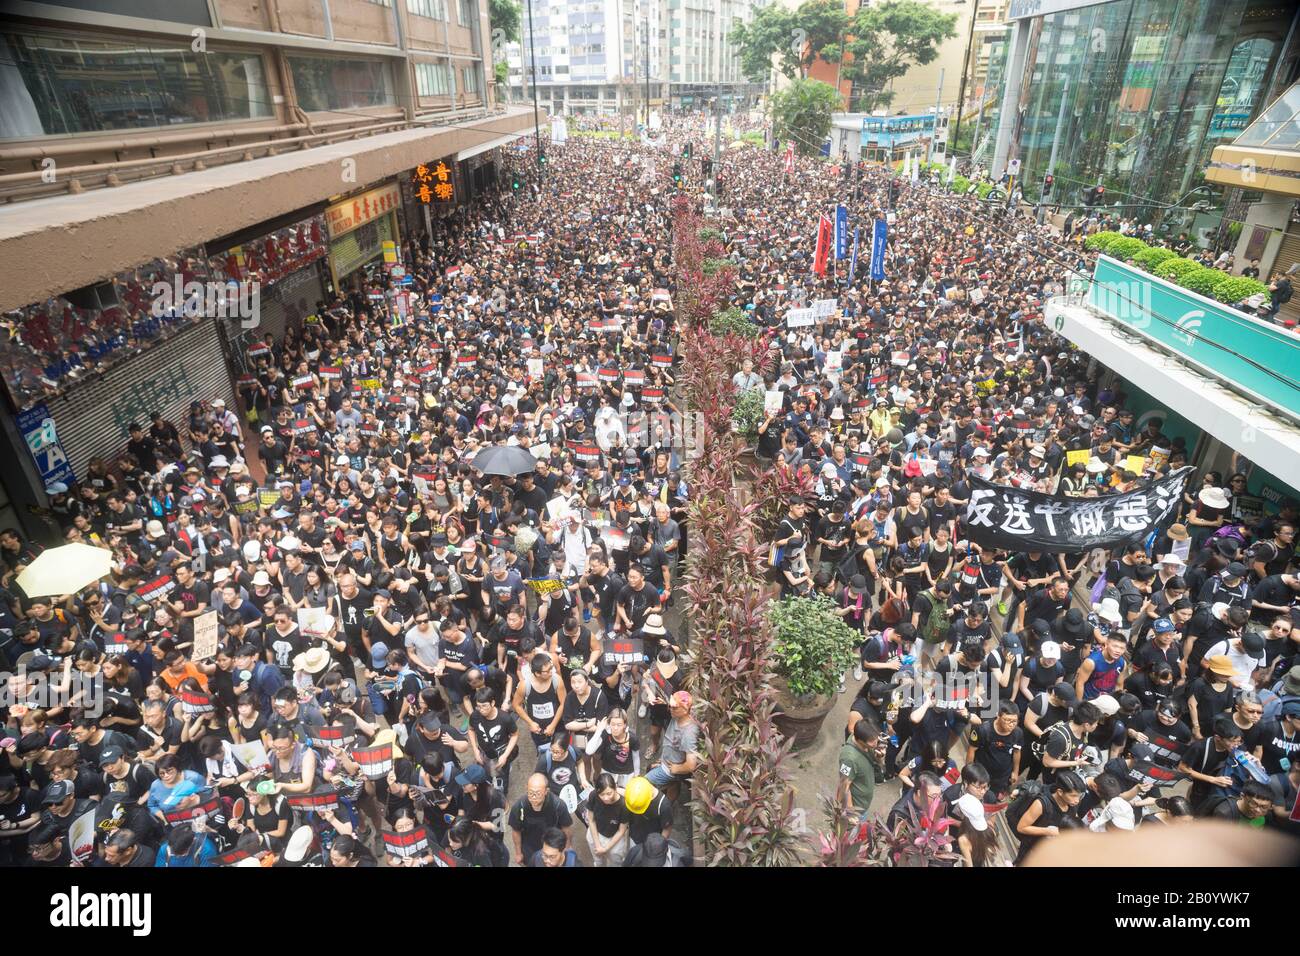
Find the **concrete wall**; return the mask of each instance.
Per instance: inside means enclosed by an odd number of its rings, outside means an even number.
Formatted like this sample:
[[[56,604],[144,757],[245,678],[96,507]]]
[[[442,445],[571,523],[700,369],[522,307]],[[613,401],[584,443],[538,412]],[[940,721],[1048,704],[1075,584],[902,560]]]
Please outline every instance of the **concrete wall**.
[[[1290,213],[1296,202],[1294,197],[1265,193],[1262,199],[1249,207],[1238,242],[1234,250],[1234,255],[1238,273],[1250,263],[1246,253],[1256,226],[1262,226],[1271,229],[1260,258],[1261,278],[1268,276],[1276,257],[1289,221]]]
[[[275,0],[213,0],[223,26],[257,30],[270,30],[272,26],[267,5]]]

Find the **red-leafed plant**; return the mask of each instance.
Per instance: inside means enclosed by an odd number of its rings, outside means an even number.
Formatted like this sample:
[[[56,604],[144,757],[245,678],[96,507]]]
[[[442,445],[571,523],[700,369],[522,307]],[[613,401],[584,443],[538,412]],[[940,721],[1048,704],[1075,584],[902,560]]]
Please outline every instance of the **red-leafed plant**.
[[[702,730],[699,742],[701,762],[693,777],[695,811],[704,863],[723,866],[776,866],[797,863],[800,842],[792,822],[794,797],[785,765],[790,748],[773,723],[771,636],[765,609],[767,598],[761,582],[765,550],[754,530],[759,501],[741,504],[736,488],[741,443],[730,427],[736,396],[730,380],[746,356],[761,370],[767,357],[765,343],[736,334],[712,335],[708,319],[727,306],[735,271],[726,265],[705,274],[703,261],[716,250],[700,240],[701,223],[683,196],[673,204],[674,261],[683,363],[679,380],[694,423],[695,457],[689,466],[691,540],[684,585],[696,658],[688,676]]]

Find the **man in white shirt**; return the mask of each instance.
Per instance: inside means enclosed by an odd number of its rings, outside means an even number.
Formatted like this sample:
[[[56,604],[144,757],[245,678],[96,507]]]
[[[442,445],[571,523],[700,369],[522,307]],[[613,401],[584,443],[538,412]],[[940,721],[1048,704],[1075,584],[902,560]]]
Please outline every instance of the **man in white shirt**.
[[[1242,637],[1221,641],[1209,648],[1202,659],[1208,660],[1215,656],[1222,655],[1228,657],[1232,664],[1234,673],[1230,680],[1233,685],[1244,690],[1254,690],[1256,686],[1255,677],[1261,671],[1267,671],[1264,637],[1253,631],[1245,631]]]

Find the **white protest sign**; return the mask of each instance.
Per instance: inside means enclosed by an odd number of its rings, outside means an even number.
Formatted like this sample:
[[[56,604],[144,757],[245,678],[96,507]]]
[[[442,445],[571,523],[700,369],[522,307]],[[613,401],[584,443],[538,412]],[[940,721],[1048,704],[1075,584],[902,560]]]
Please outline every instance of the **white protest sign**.
[[[784,392],[780,390],[766,390],[764,396],[764,409],[766,414],[779,414],[783,408]]]
[[[95,825],[95,809],[84,813],[73,822],[68,831],[68,839],[66,844],[73,859],[84,862],[92,858],[94,847]]]
[[[317,608],[302,608],[297,610],[297,618],[300,631],[304,636],[313,637],[323,637],[329,634],[335,623],[327,608],[319,607]]]
[[[207,660],[214,657],[219,646],[218,623],[218,612],[214,609],[203,613],[194,619],[193,628],[194,637],[193,646],[193,660],[197,662]]]
[[[818,318],[826,318],[831,316],[837,311],[838,305],[838,300],[833,298],[815,300],[813,304],[814,315]]]
[[[982,288],[977,287],[970,290],[969,294],[969,298],[972,303],[977,305],[982,303],[987,295]]]
[[[786,323],[788,328],[793,328],[806,327],[814,325],[816,320],[815,312],[813,308],[801,308],[788,311],[786,317]]]

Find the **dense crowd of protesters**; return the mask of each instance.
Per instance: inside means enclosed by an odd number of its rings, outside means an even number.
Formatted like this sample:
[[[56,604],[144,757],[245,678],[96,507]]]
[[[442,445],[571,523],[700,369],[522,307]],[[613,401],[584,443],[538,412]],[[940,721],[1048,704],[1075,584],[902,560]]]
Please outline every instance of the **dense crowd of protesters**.
[[[674,819],[701,757],[683,672],[691,658],[673,601],[687,544],[689,491],[673,394],[674,286],[670,255],[670,164],[688,138],[703,156],[705,124],[678,119],[665,132],[666,148],[579,138],[548,148],[548,164],[518,193],[490,192],[402,251],[416,297],[409,322],[395,319],[377,274],[269,347],[235,409],[197,395],[188,422],[135,422],[126,457],[48,492],[66,539],[112,550],[113,574],[75,595],[27,596],[16,579],[41,549],[12,531],[1,535],[0,663],[15,672],[0,745],[0,863],[49,866],[374,865],[689,866],[691,844]],[[972,866],[993,861],[989,816],[1004,802],[1025,848],[1069,825],[1120,828],[1207,814],[1295,828],[1300,672],[1296,655],[1295,502],[1259,521],[1233,510],[1246,476],[1198,479],[1176,524],[1116,554],[1003,553],[971,544],[960,521],[973,476],[1089,498],[1136,486],[1127,456],[1148,452],[1153,473],[1185,465],[1187,450],[1152,418],[1139,430],[1121,392],[1101,386],[1082,357],[1040,324],[1042,306],[1079,258],[1024,219],[995,217],[970,200],[894,184],[875,170],[831,174],[825,165],[748,147],[728,151],[716,218],[739,277],[734,302],[771,335],[772,371],[740,370],[736,384],[779,394],[758,430],[757,453],[804,489],[789,498],[772,585],[783,594],[825,593],[863,637],[839,788],[845,805],[868,810],[878,778],[898,776],[907,802],[941,797],[961,824],[959,848]],[[893,213],[885,280],[811,271],[816,220],[840,199],[859,223]],[[957,705],[925,691],[926,671],[982,674],[990,699]],[[485,476],[475,458],[506,445],[530,451],[536,469]],[[1150,763],[1192,780],[1188,795],[1156,797],[1137,776]],[[810,328],[786,329],[788,308],[830,297],[837,309]],[[1094,606],[1076,606],[1075,585],[1101,577]],[[692,161],[681,189],[698,197],[703,175]]]

